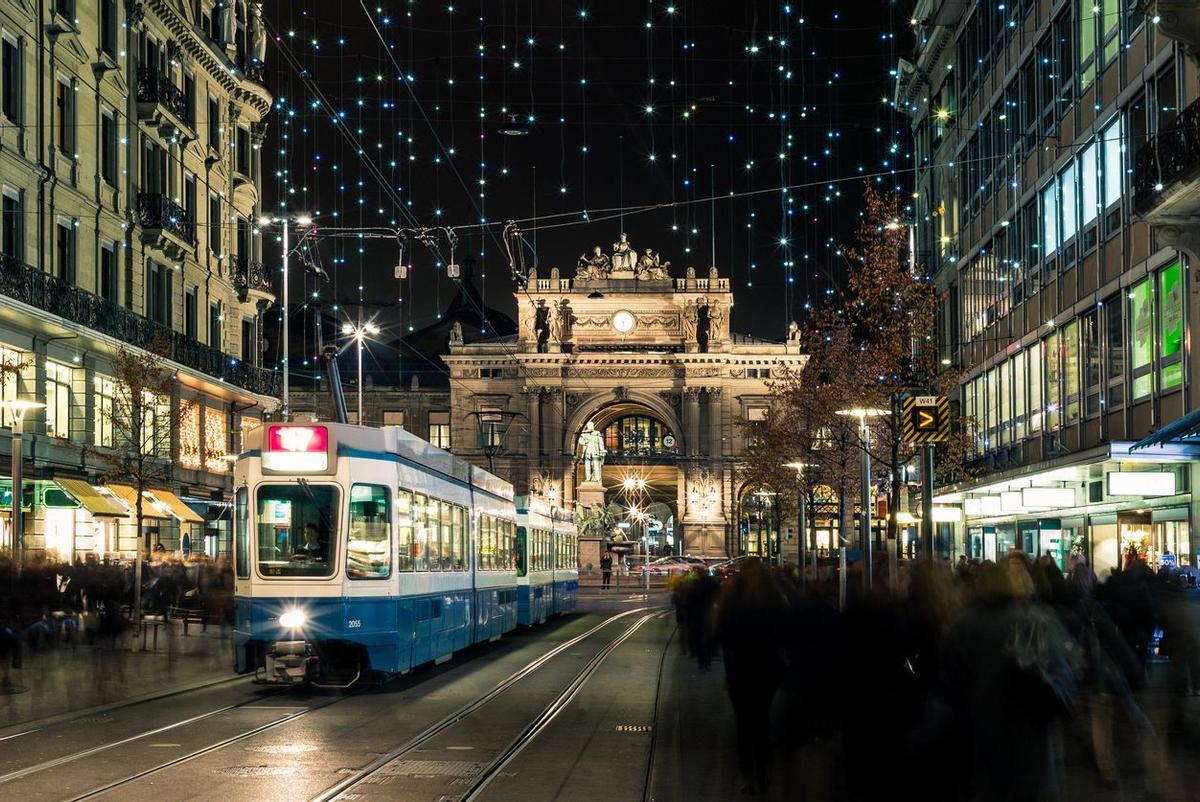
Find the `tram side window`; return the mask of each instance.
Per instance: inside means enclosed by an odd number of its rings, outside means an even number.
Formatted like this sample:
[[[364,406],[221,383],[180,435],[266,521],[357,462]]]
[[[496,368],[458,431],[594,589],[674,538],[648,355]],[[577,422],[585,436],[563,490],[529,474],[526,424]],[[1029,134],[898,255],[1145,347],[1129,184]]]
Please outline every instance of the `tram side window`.
[[[429,511],[429,500],[425,495],[417,494],[414,500],[414,567],[416,571],[429,571],[430,542]]]
[[[397,535],[398,541],[397,560],[397,570],[403,572],[412,572],[414,565],[415,545],[413,537],[413,496],[409,491],[400,490],[397,494]]]
[[[242,487],[237,490],[235,498],[235,517],[234,524],[236,577],[240,579],[248,579],[250,575],[250,567],[248,505],[248,488]]]
[[[494,550],[494,545],[492,541],[493,533],[493,519],[487,515],[481,515],[479,530],[479,548],[477,562],[477,570],[486,571],[492,570],[492,558]]]
[[[391,541],[390,502],[388,488],[377,485],[356,484],[351,488],[349,518],[349,533],[347,551],[347,575],[351,578],[387,578],[391,572]]]
[[[452,569],[458,571],[464,570],[466,566],[466,510],[458,506],[452,506],[453,522],[453,538]]]
[[[312,576],[329,577],[333,572],[340,494],[337,488],[329,485],[312,485],[305,482],[285,485],[263,485],[258,488],[256,503],[258,567],[261,573],[269,577]]]
[[[441,552],[440,570],[447,571],[454,569],[454,537],[453,526],[454,506],[446,502],[442,502],[440,506]]]

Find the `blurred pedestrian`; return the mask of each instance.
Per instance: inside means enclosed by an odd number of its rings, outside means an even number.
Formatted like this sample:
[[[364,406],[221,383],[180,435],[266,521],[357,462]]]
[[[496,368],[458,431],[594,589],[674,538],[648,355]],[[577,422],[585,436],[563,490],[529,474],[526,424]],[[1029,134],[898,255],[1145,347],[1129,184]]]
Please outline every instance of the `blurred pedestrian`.
[[[600,565],[602,577],[602,589],[606,590],[610,588],[613,564],[613,560],[611,552],[605,551],[600,558]]]

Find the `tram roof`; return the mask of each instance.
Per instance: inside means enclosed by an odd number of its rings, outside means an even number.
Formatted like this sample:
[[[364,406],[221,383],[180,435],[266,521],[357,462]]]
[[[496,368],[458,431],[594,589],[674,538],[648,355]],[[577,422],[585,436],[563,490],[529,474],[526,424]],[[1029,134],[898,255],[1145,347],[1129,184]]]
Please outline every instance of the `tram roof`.
[[[508,482],[469,462],[431,444],[427,441],[399,426],[370,427],[332,422],[294,424],[325,428],[336,445],[338,456],[369,456],[383,454],[396,455],[400,460],[443,475],[453,480],[468,484],[499,497],[511,500],[514,494],[513,486]],[[268,426],[282,424],[270,424],[256,428],[248,438],[248,450],[262,449],[262,439]]]

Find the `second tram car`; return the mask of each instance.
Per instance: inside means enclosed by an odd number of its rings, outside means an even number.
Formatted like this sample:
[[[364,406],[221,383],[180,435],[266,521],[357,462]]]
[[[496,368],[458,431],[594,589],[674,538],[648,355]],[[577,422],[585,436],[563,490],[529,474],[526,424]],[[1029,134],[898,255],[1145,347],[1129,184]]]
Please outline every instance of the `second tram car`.
[[[578,587],[577,548],[577,532],[575,524],[567,511],[553,507],[534,497],[521,496],[516,499],[517,513],[516,565],[518,601],[518,624],[528,626],[543,622],[550,616],[575,609]]]
[[[235,468],[234,540],[235,586],[235,667],[239,673],[253,672],[265,682],[347,686],[368,672],[398,674],[424,662],[444,660],[473,643],[494,639],[517,627],[519,612],[517,513],[511,484],[397,427],[371,428],[335,423],[269,423],[250,433]],[[574,528],[565,513],[546,507],[541,516],[565,553],[569,538],[571,554],[560,577],[550,572],[551,597],[561,599],[532,620],[573,608],[577,581]]]

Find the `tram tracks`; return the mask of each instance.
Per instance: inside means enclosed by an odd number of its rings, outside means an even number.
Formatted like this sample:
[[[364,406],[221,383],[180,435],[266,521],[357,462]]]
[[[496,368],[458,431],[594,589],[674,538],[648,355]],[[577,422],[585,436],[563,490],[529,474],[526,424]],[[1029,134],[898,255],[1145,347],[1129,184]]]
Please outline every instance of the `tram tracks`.
[[[384,754],[335,785],[311,798],[311,802],[331,802],[367,783],[387,767],[406,757],[482,708],[512,686],[563,651],[590,637],[616,620],[641,613],[645,613],[615,638],[607,643],[570,681],[564,689],[486,766],[473,777],[468,788],[460,798],[464,800],[476,800],[491,781],[537,737],[574,699],[587,682],[611,654],[649,621],[666,613],[662,610],[642,607],[630,610],[614,616],[548,652],[499,683],[490,690],[427,728],[396,748]]]
[[[243,711],[290,709],[286,714],[173,758],[87,789],[65,798],[73,802],[96,798],[133,784],[148,777],[203,757],[360,695],[354,692],[306,706],[269,707],[262,704],[287,693],[289,689],[280,689],[259,697],[225,705],[104,743],[50,759],[0,775],[0,797],[5,786],[122,747],[148,741],[156,736],[209,722],[224,714]],[[645,612],[650,608],[640,607],[613,615],[540,655],[493,686],[490,690],[424,730],[401,746],[320,795],[316,799],[331,799],[348,786],[354,784],[359,776],[371,773],[400,754],[413,750],[481,707],[567,650],[590,638],[616,621]]]

